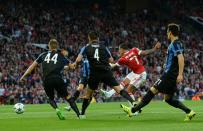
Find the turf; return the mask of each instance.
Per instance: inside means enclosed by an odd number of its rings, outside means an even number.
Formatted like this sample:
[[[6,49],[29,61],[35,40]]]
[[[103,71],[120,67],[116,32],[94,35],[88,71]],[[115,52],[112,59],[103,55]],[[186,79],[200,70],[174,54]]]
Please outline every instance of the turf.
[[[165,103],[161,101],[153,101],[145,108],[143,110],[142,114],[136,117],[130,118],[127,117],[120,108],[119,105],[121,103],[109,103],[95,104],[91,104],[87,111],[87,119],[83,120],[78,120],[72,110],[71,112],[64,111],[67,119],[63,121],[58,119],[54,110],[50,106],[46,104],[40,105],[25,105],[26,110],[24,114],[19,115],[14,113],[12,107],[14,106],[0,106],[0,131],[203,131],[203,101],[185,101],[184,103],[195,110],[197,114],[193,120],[189,122],[183,122],[185,115],[183,112],[178,109],[173,108],[169,106]],[[61,109],[66,105],[60,105]],[[80,103],[78,107],[81,107]]]

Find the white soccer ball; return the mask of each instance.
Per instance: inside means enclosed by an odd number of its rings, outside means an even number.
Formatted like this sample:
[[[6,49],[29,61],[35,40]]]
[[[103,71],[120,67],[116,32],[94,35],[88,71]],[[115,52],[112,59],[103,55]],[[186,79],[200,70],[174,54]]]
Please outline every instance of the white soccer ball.
[[[24,113],[24,104],[20,103],[16,103],[14,106],[14,110],[17,114],[21,114]]]

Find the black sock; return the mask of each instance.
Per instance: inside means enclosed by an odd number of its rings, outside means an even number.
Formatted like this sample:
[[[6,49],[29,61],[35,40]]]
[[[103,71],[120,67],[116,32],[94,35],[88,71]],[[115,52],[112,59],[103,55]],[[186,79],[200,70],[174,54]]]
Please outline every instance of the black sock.
[[[55,109],[58,108],[58,107],[55,101],[53,100],[49,100],[50,105]]]
[[[132,112],[134,113],[134,112],[138,111],[145,106],[151,101],[154,96],[154,94],[149,90],[146,95],[145,95],[141,101],[142,102],[139,102],[136,106],[132,108]]]
[[[124,89],[120,91],[120,95],[124,97],[126,99],[132,103],[134,103],[135,102],[125,90]]]
[[[89,105],[91,101],[90,99],[84,99],[83,102],[82,106],[82,110],[81,115],[84,115],[86,110]]]
[[[76,90],[76,91],[73,96],[75,101],[76,100],[77,100],[80,94],[80,91]]]
[[[172,98],[169,99],[164,101],[166,102],[170,105],[176,108],[178,108],[182,110],[186,113],[190,113],[191,110],[187,107],[181,102]]]
[[[78,117],[80,114],[79,110],[73,98],[71,98],[67,100],[69,103],[71,107],[77,115]]]

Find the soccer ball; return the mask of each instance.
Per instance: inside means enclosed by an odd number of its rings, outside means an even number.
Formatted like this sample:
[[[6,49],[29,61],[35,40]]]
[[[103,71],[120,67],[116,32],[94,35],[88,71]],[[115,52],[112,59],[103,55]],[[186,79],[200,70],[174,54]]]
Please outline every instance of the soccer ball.
[[[14,110],[17,114],[21,114],[24,113],[24,104],[20,103],[16,103],[14,106]]]

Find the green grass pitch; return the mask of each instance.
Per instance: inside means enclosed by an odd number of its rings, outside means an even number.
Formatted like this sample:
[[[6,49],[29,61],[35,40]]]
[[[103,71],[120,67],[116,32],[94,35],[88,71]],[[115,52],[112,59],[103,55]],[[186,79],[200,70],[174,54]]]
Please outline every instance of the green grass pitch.
[[[197,114],[193,120],[189,122],[184,122],[185,114],[178,109],[173,108],[161,101],[152,101],[148,106],[144,108],[142,114],[138,116],[129,119],[121,109],[118,102],[116,103],[101,103],[91,104],[88,109],[86,115],[88,119],[82,120],[77,119],[73,111],[70,112],[64,111],[65,117],[66,115],[66,120],[62,121],[58,119],[56,115],[54,110],[47,104],[39,105],[25,105],[25,110],[24,114],[18,115],[13,112],[13,106],[6,106],[0,105],[0,131],[203,131],[203,101],[185,101],[184,103],[193,109],[194,109]],[[61,110],[66,105],[60,104]],[[81,107],[81,104],[78,105]],[[127,103],[123,103],[127,105]]]

